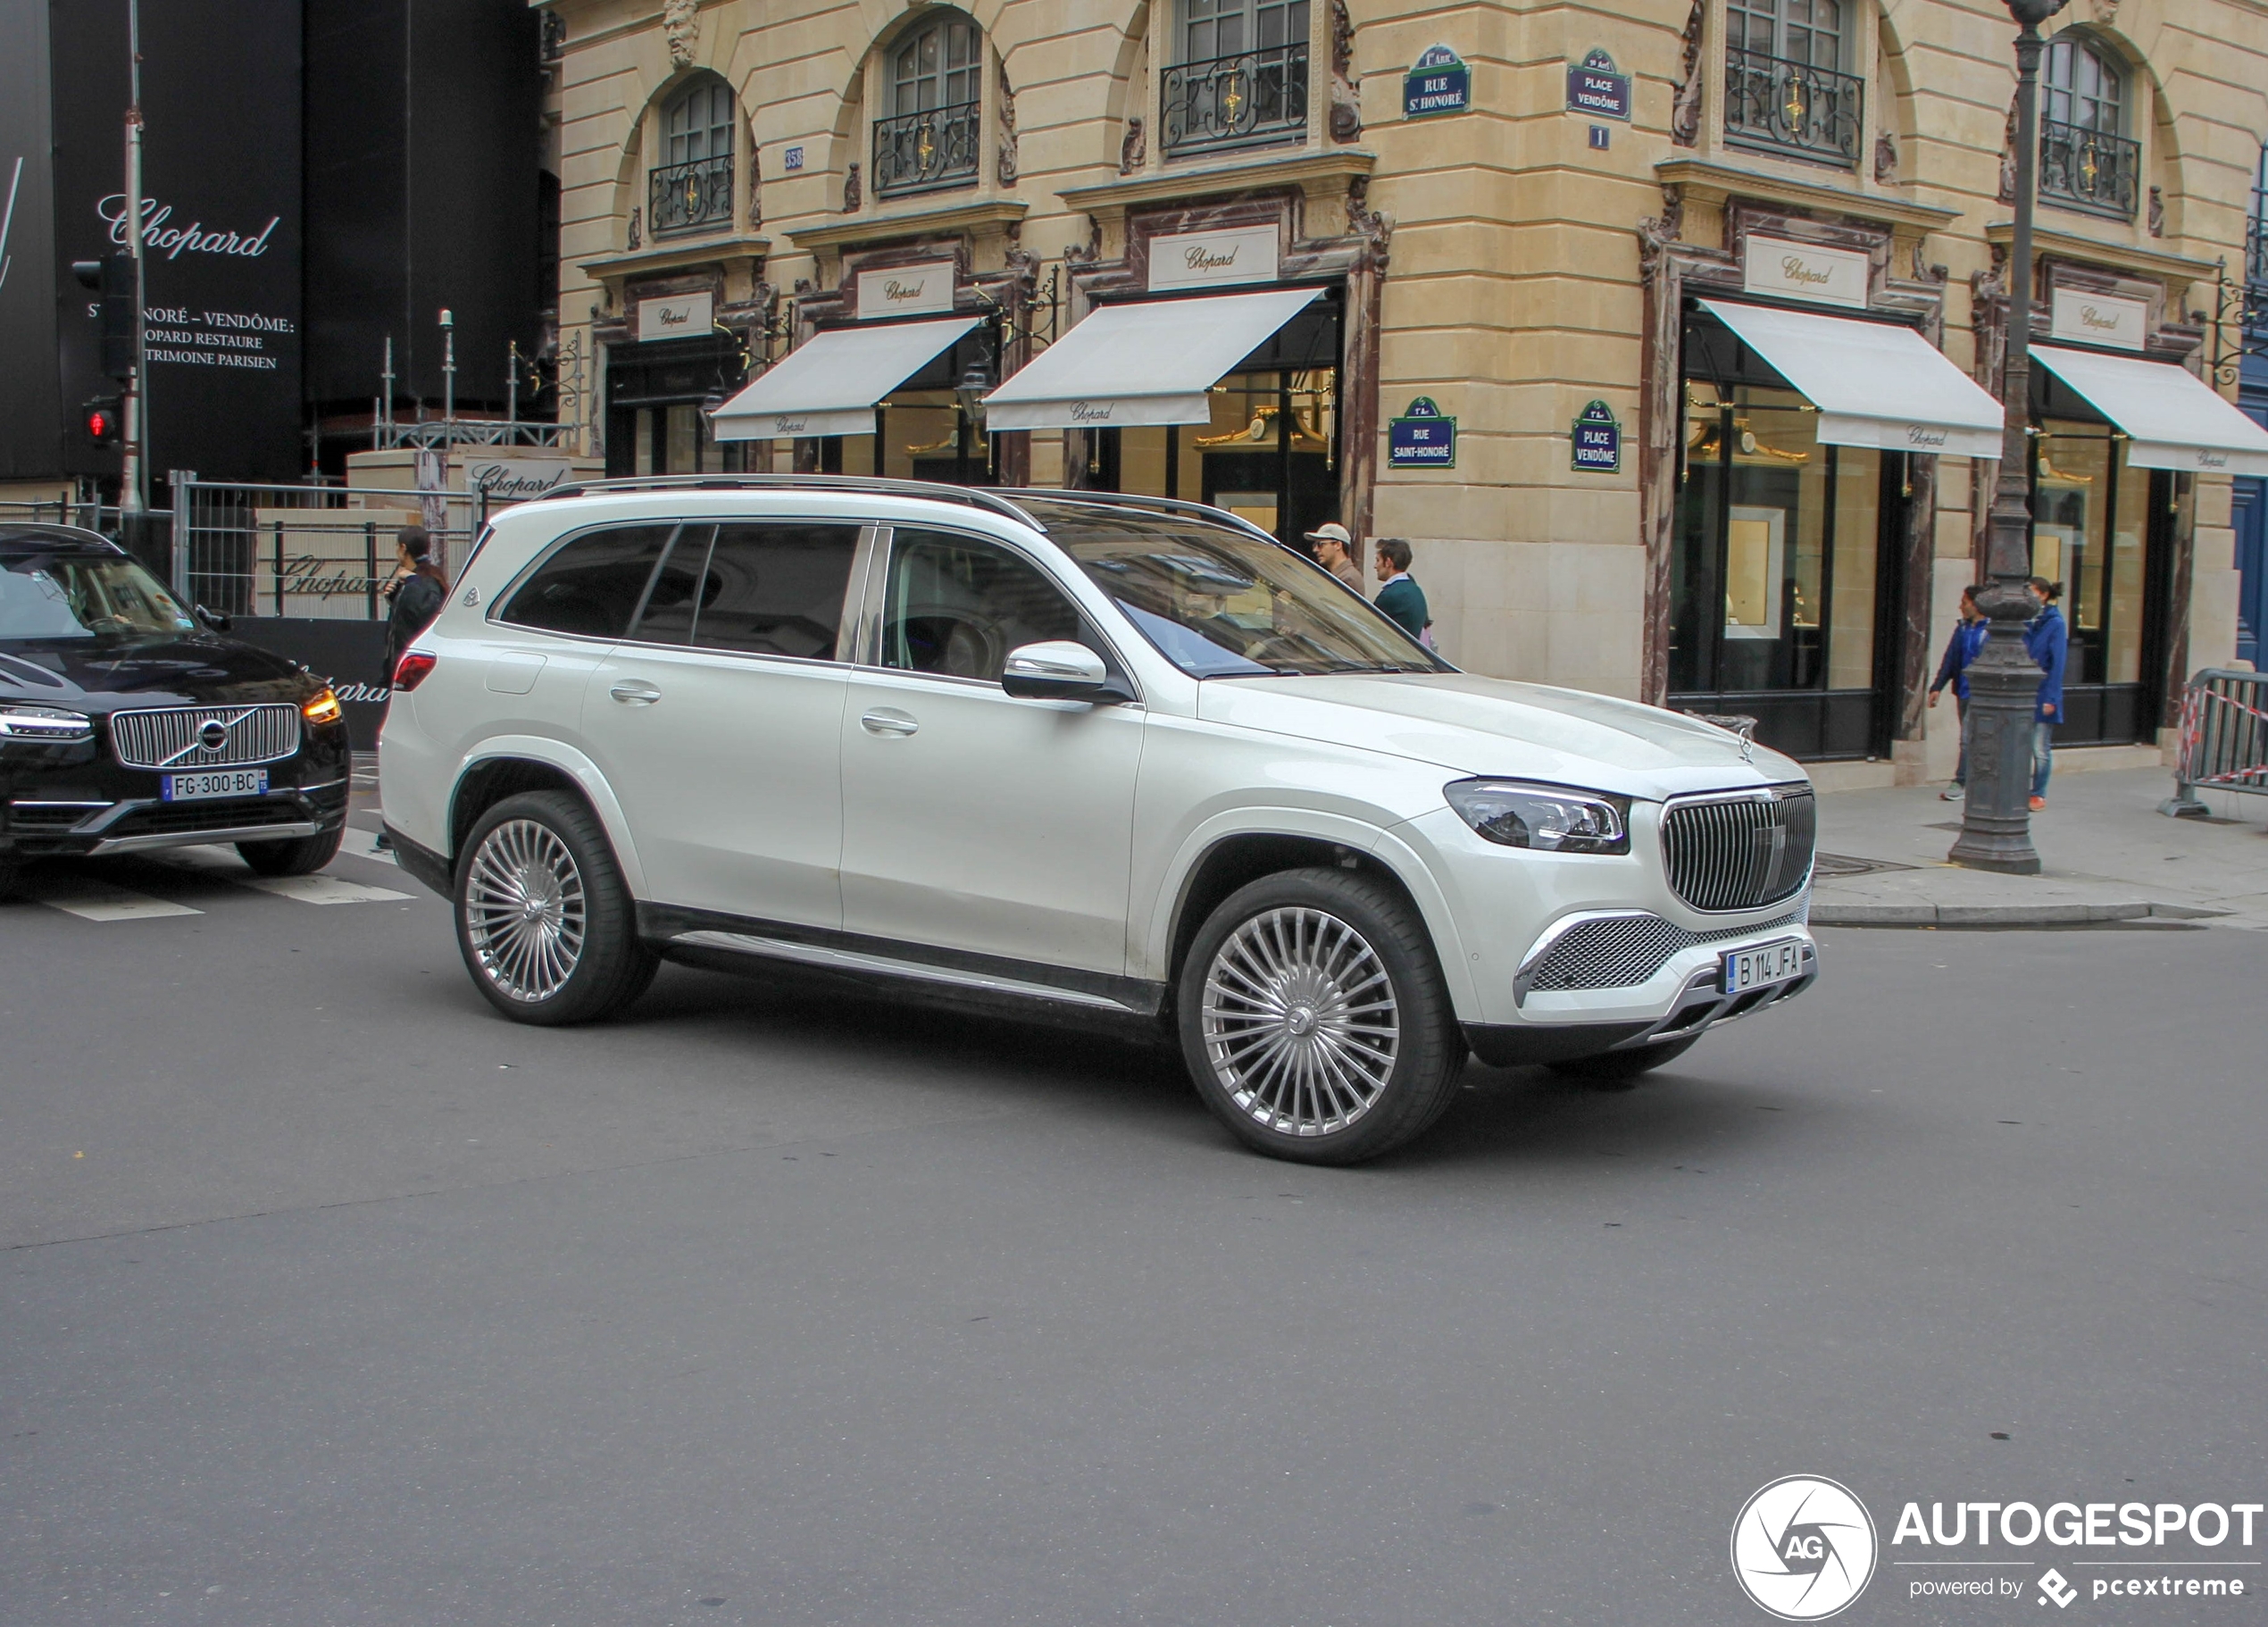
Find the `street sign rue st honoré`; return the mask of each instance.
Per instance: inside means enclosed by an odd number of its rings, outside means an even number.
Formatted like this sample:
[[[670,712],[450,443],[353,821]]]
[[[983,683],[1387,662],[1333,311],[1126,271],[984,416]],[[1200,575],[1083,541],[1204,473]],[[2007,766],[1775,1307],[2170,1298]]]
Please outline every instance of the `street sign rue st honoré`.
[[[1389,420],[1389,468],[1454,468],[1455,461],[1456,419],[1443,414],[1430,397],[1420,396],[1411,401],[1405,415]]]
[[[1448,46],[1437,44],[1425,50],[1407,72],[1405,80],[1405,119],[1414,119],[1469,111],[1471,104],[1471,70]]]

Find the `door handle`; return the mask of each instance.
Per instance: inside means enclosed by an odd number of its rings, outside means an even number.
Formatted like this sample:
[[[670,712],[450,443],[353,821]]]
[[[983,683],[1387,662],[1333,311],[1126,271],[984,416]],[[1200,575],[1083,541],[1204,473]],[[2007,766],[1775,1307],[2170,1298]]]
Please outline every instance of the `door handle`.
[[[918,721],[907,714],[892,709],[879,708],[863,714],[860,721],[863,728],[871,734],[882,737],[901,738],[910,736],[918,731]]]
[[[613,684],[609,692],[616,701],[631,705],[646,705],[654,704],[661,698],[662,692],[657,686],[641,680],[625,680]]]

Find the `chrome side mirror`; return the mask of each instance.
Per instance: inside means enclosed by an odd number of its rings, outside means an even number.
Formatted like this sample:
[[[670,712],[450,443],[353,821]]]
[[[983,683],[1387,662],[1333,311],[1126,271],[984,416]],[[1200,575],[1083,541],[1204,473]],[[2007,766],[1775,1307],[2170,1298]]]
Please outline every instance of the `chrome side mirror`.
[[[1105,663],[1096,652],[1073,640],[1053,640],[1022,646],[1011,652],[1005,662],[1001,683],[1005,693],[1013,697],[1097,701],[1127,699],[1129,696],[1111,678]]]

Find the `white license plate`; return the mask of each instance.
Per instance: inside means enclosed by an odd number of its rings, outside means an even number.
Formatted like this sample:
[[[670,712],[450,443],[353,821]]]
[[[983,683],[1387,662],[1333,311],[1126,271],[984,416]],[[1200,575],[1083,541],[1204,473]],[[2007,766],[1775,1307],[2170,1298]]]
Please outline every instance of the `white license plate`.
[[[161,799],[171,802],[203,799],[263,796],[269,791],[269,776],[266,769],[208,772],[163,775],[161,784]]]
[[[1792,980],[1803,975],[1804,945],[1800,939],[1787,939],[1729,952],[1722,958],[1722,991],[1727,997]]]

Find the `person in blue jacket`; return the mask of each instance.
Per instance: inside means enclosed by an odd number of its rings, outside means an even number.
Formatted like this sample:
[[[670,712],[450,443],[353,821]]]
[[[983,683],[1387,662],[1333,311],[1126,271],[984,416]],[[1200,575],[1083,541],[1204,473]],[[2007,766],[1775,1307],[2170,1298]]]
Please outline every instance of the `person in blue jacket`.
[[[1937,676],[1930,689],[1928,705],[1934,707],[1949,684],[1954,689],[1961,728],[1960,752],[1955,776],[1940,796],[1941,800],[1958,801],[1964,796],[1970,691],[1966,671],[1980,654],[1990,624],[1977,607],[1975,586],[1963,588],[1960,603],[1960,618],[1948,640]]]
[[[2029,589],[2039,608],[2024,632],[2027,651],[2043,670],[2034,722],[2034,771],[2029,808],[2036,813],[2046,808],[2045,793],[2052,768],[2053,728],[2063,720],[2063,693],[2069,644],[2068,628],[2056,605],[2064,587],[2038,575],[2030,580]]]

